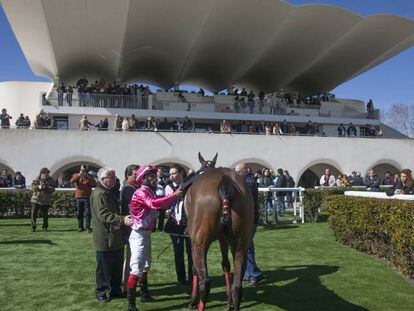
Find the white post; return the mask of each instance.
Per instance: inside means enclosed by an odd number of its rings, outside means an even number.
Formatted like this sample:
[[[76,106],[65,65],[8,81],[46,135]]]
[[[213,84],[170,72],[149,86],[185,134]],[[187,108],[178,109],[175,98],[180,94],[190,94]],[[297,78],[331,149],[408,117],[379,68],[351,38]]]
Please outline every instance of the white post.
[[[303,195],[304,197],[303,190],[300,190],[299,194],[300,196],[300,200],[301,204],[300,209],[300,214],[302,221],[303,224],[305,222],[304,209],[304,200]]]
[[[296,192],[292,192],[293,208],[294,208],[293,213],[294,211],[294,219],[292,223],[296,223],[297,221],[297,207],[296,196]]]

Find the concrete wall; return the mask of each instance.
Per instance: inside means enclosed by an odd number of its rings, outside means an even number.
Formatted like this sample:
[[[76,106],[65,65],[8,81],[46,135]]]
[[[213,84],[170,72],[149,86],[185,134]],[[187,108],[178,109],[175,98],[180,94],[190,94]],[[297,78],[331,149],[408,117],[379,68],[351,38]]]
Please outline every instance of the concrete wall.
[[[321,137],[307,137],[236,135],[180,133],[97,132],[30,130],[0,130],[0,163],[16,171],[20,169],[29,181],[37,175],[41,167],[47,166],[53,174],[69,164],[85,161],[101,166],[110,166],[116,169],[118,176],[122,176],[125,167],[130,164],[158,164],[175,162],[180,163],[189,168],[198,168],[197,152],[201,152],[205,159],[210,159],[218,152],[218,166],[232,167],[239,162],[256,163],[274,169],[280,168],[288,169],[296,182],[306,169],[324,163],[331,165],[340,171],[348,173],[355,170],[365,174],[367,170],[379,164],[389,164],[398,169],[407,168],[414,169],[414,159],[410,156],[414,150],[414,140],[378,139]]]
[[[44,92],[49,93],[53,87],[53,83],[47,82],[2,82],[0,85],[0,108],[6,108],[9,114],[13,117],[11,125],[14,125],[14,123],[21,113],[28,115],[33,124],[35,117],[35,115],[39,113],[41,109],[41,93]]]

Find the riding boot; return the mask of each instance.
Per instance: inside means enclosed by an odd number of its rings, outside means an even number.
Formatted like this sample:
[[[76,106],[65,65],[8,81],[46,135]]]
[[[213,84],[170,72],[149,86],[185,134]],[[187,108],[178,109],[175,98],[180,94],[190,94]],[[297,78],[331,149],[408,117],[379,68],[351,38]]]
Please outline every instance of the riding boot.
[[[136,306],[136,288],[127,288],[127,295],[128,307],[128,311],[136,311],[138,310]]]
[[[149,292],[148,287],[148,275],[145,271],[139,281],[138,285],[140,288],[140,292],[141,302],[145,303],[146,302],[154,302],[155,300],[156,299],[152,298]]]

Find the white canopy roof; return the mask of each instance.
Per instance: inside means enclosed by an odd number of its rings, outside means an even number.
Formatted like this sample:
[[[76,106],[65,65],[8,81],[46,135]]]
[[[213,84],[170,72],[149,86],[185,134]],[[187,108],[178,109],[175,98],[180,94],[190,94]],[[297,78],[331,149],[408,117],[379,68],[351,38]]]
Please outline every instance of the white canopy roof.
[[[309,94],[325,92],[383,62],[410,47],[414,44],[414,21],[391,15],[379,15],[363,18],[349,11],[332,6],[318,5],[293,6],[279,0],[60,0],[2,0],[2,4],[15,34],[31,67],[35,74],[72,83],[84,74],[93,79],[101,77],[126,82],[140,81],[168,88],[176,83],[180,84],[200,86],[212,91],[216,91],[232,86],[244,87],[267,92],[283,89]]]

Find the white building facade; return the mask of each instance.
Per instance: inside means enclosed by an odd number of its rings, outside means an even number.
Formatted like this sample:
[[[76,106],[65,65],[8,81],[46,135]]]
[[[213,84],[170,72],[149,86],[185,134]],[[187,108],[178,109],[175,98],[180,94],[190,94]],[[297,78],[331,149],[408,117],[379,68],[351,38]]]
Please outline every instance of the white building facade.
[[[197,153],[201,152],[207,160],[212,158],[217,151],[219,155],[217,165],[225,167],[233,167],[238,163],[247,163],[255,170],[265,166],[274,170],[280,168],[287,169],[297,182],[306,171],[310,170],[318,176],[323,174],[325,168],[331,168],[333,173],[359,171],[364,175],[374,167],[380,176],[387,170],[398,171],[405,168],[414,169],[414,161],[412,156],[414,149],[414,140],[351,138],[270,136],[193,133],[123,132],[24,130],[0,130],[1,151],[0,156],[0,166],[11,171],[21,171],[30,180],[36,177],[41,167],[48,167],[56,179],[60,173],[69,168],[85,163],[99,167],[104,166],[113,167],[122,180],[125,167],[131,164],[144,164],[159,165],[176,163],[188,168],[199,169]]]

